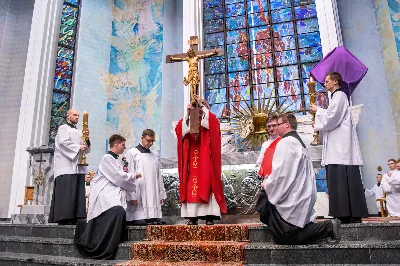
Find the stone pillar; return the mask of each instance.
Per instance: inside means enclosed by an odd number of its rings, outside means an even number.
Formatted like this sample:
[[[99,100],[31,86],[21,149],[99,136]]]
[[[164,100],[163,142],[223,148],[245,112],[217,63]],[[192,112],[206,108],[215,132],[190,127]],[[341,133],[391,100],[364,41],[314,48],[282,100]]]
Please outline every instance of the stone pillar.
[[[18,129],[13,168],[11,191],[8,215],[19,213],[19,209],[17,205],[23,204],[24,196],[25,186],[32,184],[31,176],[28,174],[29,154],[25,151],[26,147],[47,144],[48,140],[50,117],[51,99],[57,52],[57,44],[61,19],[61,15],[63,0],[36,0],[34,6],[27,58],[25,72]]]
[[[11,223],[18,224],[43,224],[48,222],[48,213],[49,215],[54,183],[53,162],[54,148],[45,145],[38,147],[31,147],[26,150],[30,154],[31,176],[33,181],[31,186],[34,186],[34,197],[33,202],[21,206],[20,214],[11,214]]]

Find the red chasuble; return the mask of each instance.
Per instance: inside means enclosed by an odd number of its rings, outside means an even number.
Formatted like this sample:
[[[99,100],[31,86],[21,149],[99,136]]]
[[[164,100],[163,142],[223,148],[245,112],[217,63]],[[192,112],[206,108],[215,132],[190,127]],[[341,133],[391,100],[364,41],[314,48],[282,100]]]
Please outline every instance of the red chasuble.
[[[272,142],[266,150],[264,154],[263,160],[259,170],[258,175],[259,175],[263,177],[267,177],[271,174],[272,170],[272,162],[273,156],[275,152],[276,147],[278,143],[282,138],[280,136]]]
[[[182,128],[183,118],[179,121],[175,129],[177,137],[178,159],[178,170],[180,182],[180,203],[201,203],[208,204],[210,197],[212,191],[222,213],[227,213],[227,209],[224,194],[221,176],[222,172],[221,149],[221,140],[220,125],[218,120],[214,114],[209,113],[209,130],[201,125],[199,134],[192,134],[188,133],[183,137]]]

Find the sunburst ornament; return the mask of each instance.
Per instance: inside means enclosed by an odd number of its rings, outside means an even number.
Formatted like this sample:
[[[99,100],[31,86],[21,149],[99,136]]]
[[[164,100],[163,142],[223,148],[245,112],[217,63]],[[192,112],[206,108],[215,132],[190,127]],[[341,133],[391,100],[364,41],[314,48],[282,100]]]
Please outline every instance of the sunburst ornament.
[[[270,115],[277,114],[289,113],[288,109],[293,103],[283,108],[283,104],[287,101],[287,96],[278,106],[277,99],[272,100],[273,90],[268,99],[263,98],[256,103],[253,97],[250,97],[250,105],[243,96],[242,98],[245,105],[244,107],[241,102],[239,108],[232,103],[232,113],[236,116],[231,118],[230,129],[233,133],[230,143],[236,146],[237,150],[248,151],[256,151],[263,143],[269,139],[269,134],[266,125],[267,120]],[[261,99],[260,95],[260,91],[258,91],[258,99]]]

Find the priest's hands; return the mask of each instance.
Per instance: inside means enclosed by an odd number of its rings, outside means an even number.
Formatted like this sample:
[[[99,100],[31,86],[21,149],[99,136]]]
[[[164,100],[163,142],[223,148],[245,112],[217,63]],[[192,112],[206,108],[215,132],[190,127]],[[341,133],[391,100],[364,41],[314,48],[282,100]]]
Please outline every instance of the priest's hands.
[[[135,175],[136,179],[141,178],[142,177],[141,173],[136,173]]]
[[[86,144],[82,144],[80,147],[80,150],[84,151],[87,150],[88,146]]]
[[[312,113],[316,113],[317,111],[320,107],[316,106],[315,104],[311,104],[310,106],[310,110]]]
[[[138,201],[136,200],[132,200],[129,202],[133,205],[137,206],[138,205]]]
[[[163,205],[164,204],[164,200],[160,200],[160,204]]]
[[[89,138],[89,129],[87,129],[84,133],[84,135],[87,137],[85,138]]]

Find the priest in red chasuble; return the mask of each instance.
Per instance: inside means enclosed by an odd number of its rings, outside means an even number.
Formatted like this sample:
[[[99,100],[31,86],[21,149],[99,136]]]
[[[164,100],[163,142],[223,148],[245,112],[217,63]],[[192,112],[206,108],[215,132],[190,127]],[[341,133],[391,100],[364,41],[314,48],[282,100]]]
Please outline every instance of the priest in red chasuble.
[[[198,225],[198,219],[206,220],[206,225],[213,225],[215,220],[219,220],[221,216],[221,212],[226,214],[227,210],[221,176],[222,169],[221,154],[221,135],[219,122],[215,115],[209,111],[209,105],[199,97],[195,96],[196,100],[201,107],[200,116],[200,132],[197,134],[190,134],[190,121],[188,115],[179,121],[175,129],[177,137],[178,169],[180,185],[181,216],[188,219],[188,225]],[[188,111],[192,108],[191,104],[188,104]]]

